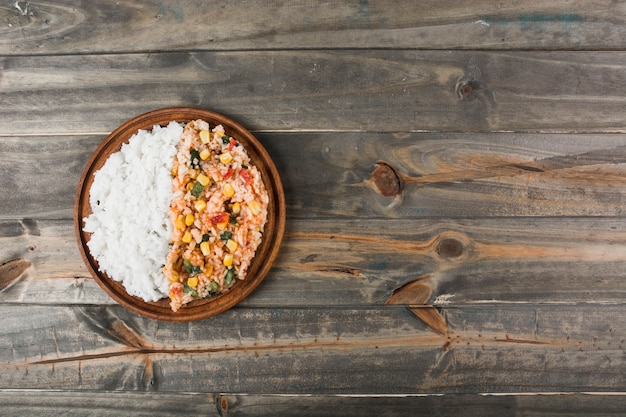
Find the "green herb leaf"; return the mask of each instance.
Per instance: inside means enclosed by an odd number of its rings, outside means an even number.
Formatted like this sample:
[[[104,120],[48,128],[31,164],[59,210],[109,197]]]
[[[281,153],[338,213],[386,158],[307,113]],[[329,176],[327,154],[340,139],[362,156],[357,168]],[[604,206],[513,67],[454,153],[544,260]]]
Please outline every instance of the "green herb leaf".
[[[191,149],[190,154],[190,165],[194,168],[198,168],[201,160],[199,151],[195,149]]]
[[[220,138],[222,139],[222,143],[225,144],[225,145],[230,143],[230,137],[226,135],[224,135]]]
[[[196,289],[189,286],[188,285],[186,282],[184,285],[184,292],[189,294],[193,296],[194,297],[198,297],[198,293]]]
[[[184,259],[183,262],[183,266],[185,270],[187,273],[191,273],[192,268],[193,266],[189,260],[188,259]]]
[[[202,238],[201,242],[204,242],[209,241],[210,237],[210,234],[208,233],[202,235]]]
[[[220,239],[223,240],[227,240],[231,238],[232,237],[232,233],[229,231],[223,231],[220,235]]]

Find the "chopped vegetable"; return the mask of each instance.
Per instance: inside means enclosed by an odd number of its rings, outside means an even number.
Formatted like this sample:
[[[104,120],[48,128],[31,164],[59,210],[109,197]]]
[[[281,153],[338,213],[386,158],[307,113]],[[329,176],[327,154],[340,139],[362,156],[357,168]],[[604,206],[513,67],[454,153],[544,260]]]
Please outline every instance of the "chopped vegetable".
[[[207,149],[205,149],[201,151],[199,155],[201,160],[207,160],[211,154],[211,152]]]
[[[196,197],[196,198],[200,196],[204,188],[202,184],[200,182],[196,182],[193,186],[190,192],[192,196]]]
[[[205,187],[209,184],[211,180],[210,177],[206,176],[206,175],[201,173],[201,174],[198,175],[197,180],[203,187]]]
[[[183,236],[182,239],[183,242],[186,243],[191,243],[193,239],[193,237],[190,231],[186,231]]]
[[[234,275],[234,270],[233,268],[229,268],[226,273],[224,280],[224,282],[226,285],[230,285],[232,282],[234,278],[235,274]]]
[[[230,139],[231,139],[229,136],[225,135],[224,134],[221,138],[223,144],[226,145],[230,143]]]
[[[196,210],[196,211],[200,212],[205,210],[207,205],[206,201],[202,199],[199,199],[195,202],[194,207]]]
[[[198,278],[194,276],[187,279],[187,285],[193,288],[196,288],[198,284]]]
[[[253,200],[248,203],[248,206],[253,214],[256,215],[260,213],[261,209],[260,204],[255,200]]]
[[[221,163],[225,164],[225,165],[230,163],[233,159],[233,156],[228,151],[223,153],[219,155],[219,158]]]
[[[207,130],[202,130],[199,132],[199,136],[200,138],[202,143],[205,144],[209,142],[210,140],[210,132]]]
[[[225,231],[220,234],[220,239],[223,240],[229,240],[232,236],[232,232],[228,231]]]
[[[184,230],[186,225],[185,224],[185,216],[181,214],[176,218],[175,225],[176,229],[180,230]]]
[[[202,235],[202,240],[200,241],[204,242],[208,242],[210,238],[210,234],[208,233],[206,233]]]
[[[195,216],[192,214],[190,213],[186,215],[185,219],[185,223],[187,226],[191,226],[194,222],[195,220]]]
[[[241,169],[239,173],[240,176],[243,180],[245,182],[248,184],[251,184],[253,180],[248,170],[246,169]]]
[[[201,251],[204,256],[209,256],[210,254],[210,244],[208,241],[204,241],[200,243],[200,249]]]
[[[201,159],[198,150],[194,149],[191,149],[190,152],[190,163],[191,167],[196,168],[200,167],[199,166],[199,163]]]
[[[229,253],[227,253],[224,257],[223,264],[228,267],[232,265],[233,263],[233,254]]]
[[[223,195],[228,198],[232,197],[235,193],[235,191],[231,183],[227,183],[223,185],[222,191]]]
[[[232,252],[237,251],[235,250],[239,247],[238,246],[237,242],[231,239],[230,239],[227,241],[225,246]]]
[[[241,208],[241,204],[239,202],[235,202],[232,206],[232,207],[231,211],[233,212],[231,213],[236,215],[240,213]]]

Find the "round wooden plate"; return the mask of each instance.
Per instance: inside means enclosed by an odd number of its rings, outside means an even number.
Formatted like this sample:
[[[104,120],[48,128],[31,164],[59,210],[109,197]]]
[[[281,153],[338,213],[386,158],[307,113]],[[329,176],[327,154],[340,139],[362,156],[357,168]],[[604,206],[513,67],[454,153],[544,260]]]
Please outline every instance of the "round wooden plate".
[[[250,132],[234,121],[222,115],[203,109],[183,107],[174,107],[155,110],[136,117],[123,124],[104,139],[91,156],[84,169],[77,189],[74,207],[74,222],[77,241],[83,259],[92,276],[105,291],[120,304],[132,311],[151,318],[170,321],[190,321],[211,317],[232,307],[249,295],[267,275],[277,255],[284,232],[286,217],[286,211],[283,187],[277,170],[269,155],[260,143]],[[213,126],[220,123],[225,129],[226,134],[235,138],[243,144],[252,162],[259,170],[269,196],[268,215],[262,240],[252,261],[245,279],[237,282],[228,292],[212,298],[193,301],[176,312],[171,311],[168,298],[153,302],[147,302],[126,292],[123,285],[100,271],[96,260],[91,255],[87,244],[91,234],[83,231],[83,219],[91,214],[89,195],[95,172],[100,169],[111,154],[120,150],[123,143],[127,143],[132,135],[141,129],[150,131],[154,125],[166,126],[171,120],[184,123],[198,119],[203,119]]]

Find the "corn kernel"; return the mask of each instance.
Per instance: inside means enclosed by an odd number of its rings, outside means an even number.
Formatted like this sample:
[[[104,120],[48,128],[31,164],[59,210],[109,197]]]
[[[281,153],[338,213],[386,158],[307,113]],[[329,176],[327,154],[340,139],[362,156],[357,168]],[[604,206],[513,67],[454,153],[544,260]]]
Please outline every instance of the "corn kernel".
[[[224,258],[223,262],[224,266],[226,266],[228,267],[232,265],[233,261],[233,255],[229,253],[227,253]]]
[[[176,229],[180,230],[184,230],[185,228],[185,216],[181,214],[176,218],[175,225]]]
[[[200,138],[203,144],[205,144],[209,142],[210,140],[210,134],[208,130],[201,130],[199,133]]]
[[[201,242],[200,249],[203,255],[205,256],[209,256],[210,254],[210,243],[207,241]]]
[[[182,239],[183,242],[186,243],[191,243],[193,239],[193,237],[190,231],[186,231],[183,236]]]
[[[239,202],[235,202],[237,203],[234,203],[231,210],[233,212],[231,213],[236,215],[240,213],[241,209],[241,205]]]
[[[232,252],[236,251],[236,250],[238,246],[237,242],[231,239],[229,239],[226,243],[226,247]]]
[[[197,199],[194,205],[196,211],[200,212],[206,209],[207,204],[205,200],[201,199]]]
[[[255,215],[259,214],[261,210],[260,204],[255,200],[253,200],[248,203],[248,206],[252,213]]]
[[[191,191],[193,188],[195,184],[193,184],[195,183],[191,181],[187,183],[185,188],[186,188],[187,191]]]
[[[212,274],[213,272],[213,265],[210,264],[206,266],[205,270],[205,274],[208,275]]]
[[[211,152],[207,149],[205,149],[201,151],[199,155],[201,160],[207,160],[211,154]]]
[[[194,222],[195,218],[193,214],[190,213],[186,215],[185,219],[185,223],[187,226],[191,226]]]
[[[172,177],[176,177],[178,172],[178,166],[173,166],[171,172]]]
[[[177,273],[178,272],[172,271],[170,276],[169,279],[170,282],[177,282],[179,279],[179,274]]]
[[[196,277],[191,277],[187,279],[187,284],[189,287],[196,288],[198,284],[198,278]]]
[[[234,188],[233,188],[232,184],[228,183],[226,183],[223,187],[222,192],[225,197],[229,198],[233,196],[235,192]]]
[[[233,159],[232,154],[231,156],[230,152],[224,152],[219,156],[220,162],[222,162],[224,164],[229,164]]]
[[[210,183],[211,179],[207,176],[204,174],[202,173],[197,176],[197,178],[198,182],[204,187],[205,187]]]
[[[228,225],[228,221],[219,223],[216,225],[218,229],[222,231],[226,229]]]
[[[198,175],[198,171],[194,169],[192,169],[191,171],[190,169],[189,175],[191,179],[196,179]]]

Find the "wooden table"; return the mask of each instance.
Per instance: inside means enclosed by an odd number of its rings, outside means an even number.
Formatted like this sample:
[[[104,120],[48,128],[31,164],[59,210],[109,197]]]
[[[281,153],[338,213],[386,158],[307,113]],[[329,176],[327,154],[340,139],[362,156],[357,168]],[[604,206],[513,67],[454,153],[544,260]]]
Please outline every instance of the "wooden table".
[[[626,414],[626,36],[626,3],[602,1],[349,1],[341,2],[193,1],[7,2],[0,4],[0,383],[2,415],[299,415],[460,415],[469,416]],[[223,113],[252,130],[271,154],[285,183],[287,231],[276,264],[260,287],[240,305],[216,317],[191,323],[160,322],[131,313],[111,300],[91,278],[80,257],[73,230],[72,208],[77,182],[88,157],[108,133],[127,120],[146,111],[169,106],[194,106]]]

